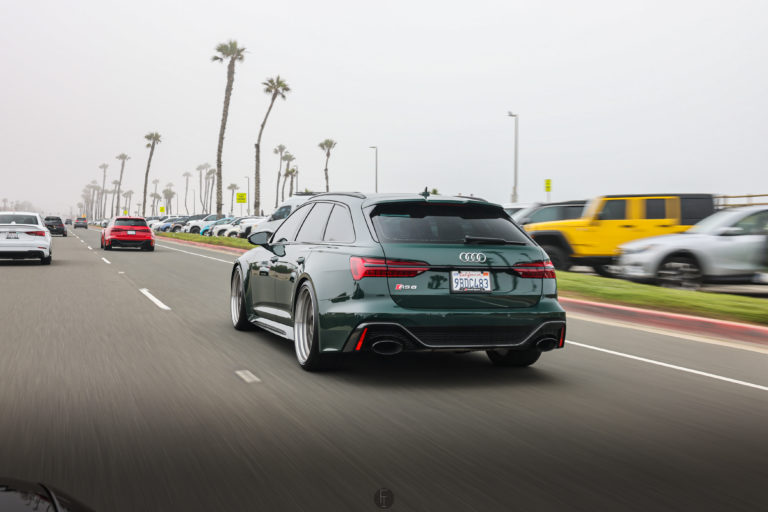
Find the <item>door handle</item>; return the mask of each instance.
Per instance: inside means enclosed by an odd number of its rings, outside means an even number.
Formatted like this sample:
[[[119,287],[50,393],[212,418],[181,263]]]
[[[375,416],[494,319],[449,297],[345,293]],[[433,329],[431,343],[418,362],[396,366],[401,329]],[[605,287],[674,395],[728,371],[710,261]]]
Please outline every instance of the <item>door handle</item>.
[[[302,256],[297,258],[297,263],[300,265],[304,263],[305,259],[306,258]]]
[[[633,225],[622,225],[619,227],[627,228],[636,227]]]
[[[274,256],[270,258],[270,261],[273,263],[277,262],[279,258],[277,257],[279,256]]]

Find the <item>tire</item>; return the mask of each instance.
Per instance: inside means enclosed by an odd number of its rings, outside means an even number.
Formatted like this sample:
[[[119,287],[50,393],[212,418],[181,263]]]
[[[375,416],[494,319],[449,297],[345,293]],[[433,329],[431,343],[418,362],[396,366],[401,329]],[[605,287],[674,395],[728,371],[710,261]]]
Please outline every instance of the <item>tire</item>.
[[[104,249],[104,243],[103,238],[100,238],[100,247],[103,251]]]
[[[41,265],[50,265],[52,261],[52,254],[49,254],[49,256],[41,258]]]
[[[172,231],[175,233],[179,233],[177,232],[181,231],[181,227],[177,227],[179,226],[175,227],[174,227]]]
[[[525,350],[487,350],[486,352],[490,360],[495,366],[506,367],[526,367],[531,365],[537,361],[541,355],[540,351],[532,347]]]
[[[320,354],[319,349],[319,317],[316,294],[311,281],[304,281],[299,287],[296,297],[294,315],[294,341],[297,360],[301,368],[307,371],[317,371],[330,368],[337,359],[330,354]]]
[[[593,270],[599,275],[603,277],[610,278],[614,278],[618,277],[616,273],[612,271],[609,265],[597,265],[593,266]]]
[[[148,252],[152,252],[155,250],[154,246],[151,245],[147,245],[142,248],[142,249]]]
[[[547,254],[556,270],[560,270],[567,271],[572,265],[569,257],[564,250],[559,247],[550,245],[543,245],[542,248]]]
[[[234,232],[228,235],[229,238],[236,238],[238,237],[238,233]]]
[[[109,245],[105,239],[104,246],[104,250],[105,250],[109,251],[112,250],[112,247],[110,243]]]
[[[660,264],[656,275],[658,284],[663,287],[693,290],[697,290],[701,287],[703,278],[701,267],[695,258],[687,256],[670,256]]]
[[[231,284],[230,307],[233,325],[236,330],[243,331],[253,330],[255,326],[247,320],[245,308],[245,296],[244,285],[239,267],[238,265],[232,273]]]
[[[199,234],[200,232],[200,228],[198,227],[193,227],[190,229],[190,233],[195,234]]]
[[[68,236],[66,231],[64,231],[62,235],[63,237],[67,237]]]

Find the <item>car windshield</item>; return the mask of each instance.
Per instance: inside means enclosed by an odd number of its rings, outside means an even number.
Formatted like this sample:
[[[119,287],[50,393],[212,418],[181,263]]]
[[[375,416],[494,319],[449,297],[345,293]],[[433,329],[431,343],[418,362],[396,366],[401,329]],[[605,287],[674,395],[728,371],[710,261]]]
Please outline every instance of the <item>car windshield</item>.
[[[114,226],[130,226],[145,227],[148,225],[144,219],[140,219],[136,218],[137,219],[116,219]]]
[[[0,224],[9,224],[13,223],[18,224],[30,224],[37,225],[38,223],[37,217],[33,215],[13,214],[0,214]]]
[[[711,234],[720,228],[729,226],[739,218],[742,214],[742,212],[731,210],[721,210],[702,220],[686,231],[686,233]]]
[[[376,232],[383,243],[414,243],[465,244],[467,237],[495,239],[516,243],[530,244],[529,240],[511,220],[501,208],[488,205],[464,204],[431,204],[402,202],[404,203],[387,203],[379,205],[374,209],[371,215]]]

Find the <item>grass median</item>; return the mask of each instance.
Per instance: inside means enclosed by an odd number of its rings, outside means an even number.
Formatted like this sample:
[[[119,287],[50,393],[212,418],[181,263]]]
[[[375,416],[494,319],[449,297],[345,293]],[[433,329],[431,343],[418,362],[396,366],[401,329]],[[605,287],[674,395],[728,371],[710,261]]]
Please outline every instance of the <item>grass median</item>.
[[[213,245],[243,249],[249,250],[254,248],[254,246],[244,239],[232,237],[213,237],[203,236],[196,234],[185,233],[155,232],[156,236],[161,237],[203,243]]]
[[[768,325],[768,299],[663,288],[658,286],[640,284],[617,279],[612,279],[569,272],[557,271],[559,291],[563,297],[570,297],[645,308],[663,311],[681,313],[734,321]]]

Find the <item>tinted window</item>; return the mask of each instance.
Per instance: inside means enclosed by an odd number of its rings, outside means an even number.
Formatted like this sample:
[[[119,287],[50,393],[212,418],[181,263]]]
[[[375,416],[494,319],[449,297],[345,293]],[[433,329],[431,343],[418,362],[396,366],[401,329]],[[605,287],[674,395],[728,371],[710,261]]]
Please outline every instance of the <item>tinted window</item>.
[[[37,225],[38,221],[37,217],[33,215],[9,214],[0,215],[0,224],[8,224],[12,223],[21,224],[32,224]]]
[[[146,227],[147,225],[144,219],[118,219],[114,221],[114,225],[119,226],[142,226]]]
[[[626,200],[608,200],[604,203],[602,212],[601,213],[601,220],[621,220],[626,219]]]
[[[273,242],[276,243],[290,241],[294,241],[296,232],[309,211],[311,209],[307,207],[302,207],[298,209],[281,224],[273,237]]]
[[[270,220],[278,220],[286,218],[290,214],[291,210],[291,206],[287,205],[279,208],[271,215]]]
[[[323,240],[323,236],[329,217],[333,205],[329,203],[316,203],[304,222],[297,236],[296,240],[300,242],[314,242]]]
[[[371,214],[376,233],[382,242],[397,243],[446,243],[463,244],[466,236],[497,238],[511,241],[531,243],[513,223],[503,209],[486,205],[464,204],[452,205],[446,204],[392,203],[377,206]]]
[[[567,220],[573,219],[577,219],[581,217],[584,207],[583,205],[568,205],[563,207],[563,218]]]
[[[733,225],[744,230],[744,234],[751,234],[751,235],[768,233],[768,212],[760,212],[746,217]]]
[[[50,216],[49,217],[45,217],[45,221],[56,221],[61,222],[61,218],[60,217],[56,217]]]
[[[349,210],[345,207],[340,205],[335,205],[328,221],[325,233],[324,240],[331,242],[353,242],[355,238],[353,223]]]
[[[714,210],[713,198],[709,197],[680,197],[681,209],[681,225],[691,225],[696,223],[712,214]]]
[[[645,202],[646,219],[666,219],[666,199],[647,199]]]
[[[529,223],[546,222],[551,221],[560,220],[560,206],[546,206],[548,207],[543,207],[533,212],[529,217],[527,222]]]

